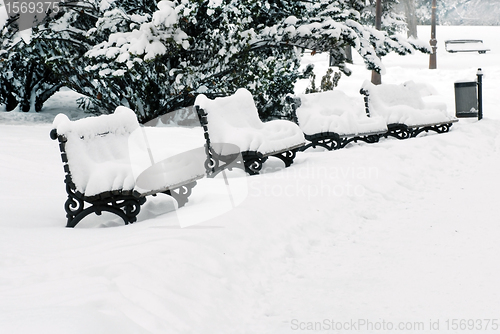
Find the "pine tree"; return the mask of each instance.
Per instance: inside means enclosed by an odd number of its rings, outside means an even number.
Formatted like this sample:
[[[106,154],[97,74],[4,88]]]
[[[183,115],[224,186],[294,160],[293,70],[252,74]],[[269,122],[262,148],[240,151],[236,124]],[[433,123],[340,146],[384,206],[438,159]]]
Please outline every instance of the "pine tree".
[[[17,23],[13,20],[9,19],[0,34],[1,51],[0,52],[0,73],[2,83],[2,87],[0,90],[1,102],[7,104],[7,109],[12,111],[18,104],[20,109],[25,112],[32,110],[40,111],[43,104],[47,99],[61,87],[61,85],[56,78],[50,68],[45,62],[45,57],[40,51],[44,50],[45,45],[44,41],[35,37],[38,33],[37,27],[33,28],[34,36],[29,37],[25,37],[29,41],[25,41],[17,32]]]
[[[88,97],[92,105],[109,110],[115,105],[124,104],[136,110],[141,121],[146,121],[159,115],[190,104],[197,93],[204,93],[211,96],[232,94],[239,87],[248,88],[253,94],[263,119],[267,119],[277,116],[282,108],[286,94],[293,93],[295,81],[305,75],[299,71],[301,51],[305,48],[331,53],[341,71],[350,75],[350,71],[346,66],[345,46],[350,45],[362,55],[369,69],[381,71],[383,66],[377,56],[393,51],[403,54],[411,53],[417,49],[426,51],[426,45],[410,42],[395,34],[381,33],[360,24],[363,1],[354,0],[320,1],[316,2],[267,0],[258,2],[247,0],[227,0],[209,1],[181,0],[174,2],[160,1],[156,10],[153,2],[145,0],[139,8],[132,8],[132,2],[109,2],[110,6],[105,9],[90,37],[105,40],[86,53],[91,62],[86,68],[94,80],[100,83],[98,95]]]
[[[407,29],[407,25],[406,20],[403,14],[397,12],[395,7],[399,4],[399,0],[384,0],[381,2],[382,6],[382,26],[381,30],[386,31],[390,35],[392,35],[405,32]],[[375,0],[369,0],[369,3],[362,12],[362,22],[367,25],[371,26],[375,26]]]
[[[330,52],[336,66],[348,76],[351,70],[346,66],[345,46],[350,46],[362,56],[369,70],[383,71],[383,66],[378,56],[393,51],[403,54],[426,49],[424,45],[409,41],[399,36],[382,32],[361,24],[365,0],[322,0],[313,2],[294,0],[211,0],[207,1],[193,0],[157,1],[151,0],[86,0],[68,2],[64,13],[49,20],[31,38],[42,46],[32,48],[32,54],[23,54],[20,59],[38,59],[37,66],[47,68],[55,75],[58,84],[63,83],[86,96],[81,105],[98,113],[110,113],[120,104],[134,109],[142,123],[158,116],[193,103],[196,94],[204,93],[210,96],[231,94],[241,87],[249,89],[254,96],[262,119],[281,117],[286,95],[293,92],[295,82],[309,73],[299,71],[301,54],[305,48],[320,52]]]
[[[124,104],[135,110],[142,122],[176,109],[192,104],[196,93],[202,92],[211,96],[231,94],[241,87],[246,87],[253,93],[264,118],[268,117],[275,108],[281,104],[285,94],[293,92],[293,85],[300,75],[297,70],[300,64],[297,52],[292,45],[281,49],[259,42],[258,32],[279,17],[286,17],[285,7],[279,2],[266,3],[251,1],[237,1],[203,2],[197,1],[159,2],[156,11],[154,1],[143,1],[150,5],[132,9],[135,2],[114,2],[102,13],[95,29],[90,32],[91,38],[103,38],[104,42],[98,44],[86,54],[90,63],[84,68],[98,84],[96,95],[88,97],[87,106],[96,110],[113,110],[115,105]]]
[[[8,19],[0,34],[0,78],[2,85],[0,92],[0,103],[7,103],[7,110],[13,110],[18,104],[20,110],[25,112],[32,111],[40,111],[44,103],[63,86],[68,85],[69,76],[74,75],[75,60],[79,59],[89,47],[84,38],[87,29],[91,22],[81,25],[81,20],[83,9],[79,7],[78,2],[68,2],[61,5],[60,10],[57,14],[46,17],[40,25],[35,26],[30,30],[19,31],[17,18]]]
[[[404,11],[407,25],[407,36],[417,38],[418,36],[417,26],[418,24],[418,19],[416,9],[415,0],[402,0],[401,3],[402,3],[402,7]]]
[[[155,1],[108,1],[102,0],[100,5],[99,18],[94,28],[87,33],[94,46],[85,55],[85,66],[79,68],[80,75],[86,75],[91,79],[78,89],[88,97],[84,103],[85,107],[95,112],[111,112],[119,105],[124,105],[136,111],[140,121],[144,122],[188,104],[188,89],[184,91],[172,71],[179,61],[183,46],[187,47],[187,35],[179,29],[179,21],[184,18],[175,12],[173,3],[166,1],[160,2],[157,7]]]

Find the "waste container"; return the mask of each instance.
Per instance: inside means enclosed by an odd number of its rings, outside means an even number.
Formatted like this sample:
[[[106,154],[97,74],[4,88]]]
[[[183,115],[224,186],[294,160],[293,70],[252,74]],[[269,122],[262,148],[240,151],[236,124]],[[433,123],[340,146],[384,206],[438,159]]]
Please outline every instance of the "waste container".
[[[455,94],[456,118],[477,117],[480,121],[483,117],[482,94],[482,81],[483,73],[480,67],[477,72],[477,81],[461,81],[455,82]]]
[[[478,109],[477,86],[477,81],[471,82],[455,82],[455,96],[456,116],[457,118],[478,117]]]

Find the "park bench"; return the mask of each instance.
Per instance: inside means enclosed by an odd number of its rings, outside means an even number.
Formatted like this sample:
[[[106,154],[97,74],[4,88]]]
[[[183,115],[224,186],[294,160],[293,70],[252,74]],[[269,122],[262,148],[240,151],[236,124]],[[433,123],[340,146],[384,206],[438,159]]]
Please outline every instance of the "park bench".
[[[212,100],[202,94],[198,95],[195,102],[195,106],[205,131],[206,147],[218,148],[216,161],[229,160],[224,152],[225,148],[238,147],[241,154],[246,172],[251,175],[258,174],[262,169],[264,162],[271,156],[280,159],[287,167],[292,164],[297,152],[305,143],[304,136],[300,129],[295,123],[285,120],[274,120],[267,122],[261,122],[252,94],[247,89],[238,89],[233,96],[218,97]],[[228,155],[234,155],[233,149]]]
[[[68,196],[65,206],[68,227],[74,227],[85,217],[93,213],[111,212],[122,218],[125,224],[135,223],[141,207],[146,201],[146,196],[164,193],[173,197],[177,202],[178,207],[185,205],[197,180],[203,177],[206,173],[204,166],[206,155],[203,147],[179,155],[182,151],[173,152],[169,147],[175,138],[168,141],[154,140],[155,136],[164,138],[171,128],[146,129],[140,126],[133,111],[124,107],[118,107],[114,114],[91,117],[71,122],[65,114],[57,115],[53,123],[54,127],[50,134],[51,138],[58,141],[65,174],[66,191]],[[151,150],[150,142],[155,143],[159,149]]]
[[[372,116],[380,116],[384,118],[386,122],[388,130],[383,136],[387,138],[389,136],[399,139],[404,139],[417,136],[422,133],[432,131],[439,133],[448,132],[453,123],[459,120],[453,116],[450,116],[446,111],[446,104],[435,99],[436,95],[435,91],[430,85],[420,84],[410,81],[400,85],[392,84],[373,85],[370,81],[365,81],[360,92],[364,96],[366,113]]]
[[[445,47],[446,51],[450,53],[465,52],[477,52],[483,54],[491,50],[484,45],[482,40],[477,40],[465,39],[463,40],[449,40],[445,41]]]
[[[387,127],[385,121],[382,117],[369,117],[366,113],[361,99],[352,97],[347,95],[342,91],[334,90],[317,93],[303,94],[288,100],[294,111],[297,121],[308,143],[301,149],[304,150],[310,148],[322,147],[328,150],[334,150],[343,148],[350,143],[360,141],[368,143],[373,143],[378,142],[380,136],[387,132]]]

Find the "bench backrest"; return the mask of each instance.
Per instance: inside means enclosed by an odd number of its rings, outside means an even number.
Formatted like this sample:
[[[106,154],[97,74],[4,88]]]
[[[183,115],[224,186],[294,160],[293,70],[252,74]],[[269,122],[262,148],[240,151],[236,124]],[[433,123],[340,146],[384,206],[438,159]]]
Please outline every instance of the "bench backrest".
[[[314,114],[329,116],[335,115],[340,116],[346,113],[361,117],[365,116],[362,100],[357,97],[353,97],[346,95],[343,91],[335,90],[318,93],[304,94],[299,95],[301,103],[300,108],[297,109],[297,116],[299,119],[303,119],[308,116]]]
[[[196,99],[195,104],[200,114],[207,115],[202,117],[204,125],[207,130],[208,141],[214,144],[232,144],[227,147],[232,147],[237,146],[241,152],[258,152],[264,155],[271,155],[285,151],[303,145],[304,141],[303,133],[295,123],[284,120],[272,120],[264,123],[260,119],[251,93],[245,89],[238,89],[235,94],[227,97],[220,97],[213,100],[208,99],[205,95],[199,95]]]
[[[375,116],[381,116],[385,118],[388,124],[392,124],[397,123],[412,126],[420,124],[429,124],[450,121],[453,117],[447,114],[445,103],[429,99],[433,94],[436,97],[432,87],[426,84],[417,84],[411,81],[399,85],[393,84],[388,84],[374,85],[368,81],[365,81],[361,90],[361,92],[367,96],[368,101],[366,107],[369,114]]]
[[[130,108],[118,107],[114,114],[86,118],[71,122],[66,115],[62,114],[57,115],[53,124],[58,136],[63,140],[64,150],[67,157],[67,166],[71,180],[75,186],[75,190],[87,196],[93,196],[103,192],[117,190],[132,190],[135,183],[130,164],[128,141],[130,134],[140,127],[135,114]]]
[[[348,96],[342,91],[335,90],[318,93],[306,94],[300,95],[300,107],[296,109],[296,114],[299,125],[304,133],[308,135],[324,132],[333,132],[343,134],[356,132],[356,122],[361,118],[366,118],[362,100],[353,98]]]
[[[235,128],[249,128],[260,129],[263,127],[263,123],[260,119],[258,113],[252,94],[247,89],[238,89],[233,95],[225,97],[219,97],[212,100],[201,93],[196,99],[195,104],[205,110],[208,115],[208,122],[211,126],[229,126]],[[220,131],[213,131],[215,133]]]
[[[354,135],[363,133],[382,132],[387,130],[384,119],[374,117],[370,118],[366,115],[363,101],[359,96],[355,97],[349,96],[342,91],[336,90],[317,93],[299,95],[300,101],[300,106],[295,109],[298,122],[300,127],[305,134],[310,136],[321,133],[335,133],[341,135]]]
[[[402,84],[403,85],[389,84],[374,85],[366,81],[362,88],[368,90],[370,98],[370,101],[374,108],[383,107],[406,106],[416,109],[424,109],[425,105],[423,100],[418,91],[414,87]]]
[[[206,113],[206,119],[208,123],[208,134],[212,143],[227,143],[236,145],[242,150],[247,149],[252,141],[262,141],[258,133],[264,126],[258,115],[258,111],[255,105],[252,94],[246,89],[238,89],[233,95],[225,97],[218,97],[212,100],[202,94],[198,95],[195,101],[195,105]]]

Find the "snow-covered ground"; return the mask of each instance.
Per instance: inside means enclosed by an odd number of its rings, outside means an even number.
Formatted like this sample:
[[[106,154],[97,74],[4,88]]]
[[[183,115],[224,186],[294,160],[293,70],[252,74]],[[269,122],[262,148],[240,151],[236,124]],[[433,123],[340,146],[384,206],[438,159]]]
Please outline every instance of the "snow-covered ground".
[[[387,330],[403,333],[495,333],[500,329],[500,269],[497,262],[500,251],[499,199],[500,135],[500,27],[438,27],[438,70],[427,70],[429,55],[388,56],[383,59],[387,69],[382,82],[399,83],[409,80],[429,82],[445,97],[449,112],[454,113],[454,81],[474,79],[478,67],[484,70],[484,120],[461,119],[448,134],[429,135],[403,141],[388,139],[372,145],[356,144],[339,151],[299,153],[292,167],[283,169],[271,158],[262,175],[248,178],[248,196],[237,208],[216,217],[182,229],[166,195],[149,199],[135,224],[123,227],[113,215],[92,218],[73,229],[65,229],[63,172],[57,143],[48,137],[54,115],[62,111],[73,119],[81,117],[70,91],[62,91],[50,100],[41,113],[0,112],[0,333],[265,333],[372,333]],[[492,50],[486,54],[445,52],[444,39],[470,39],[481,39]],[[352,77],[342,78],[338,88],[354,96],[369,73],[356,57]],[[326,72],[326,55],[307,56],[306,60],[316,62],[318,77]],[[177,212],[196,213],[198,203],[194,200]],[[419,27],[421,39],[431,35],[429,27]],[[297,93],[301,93],[307,85],[306,81],[297,84]]]

